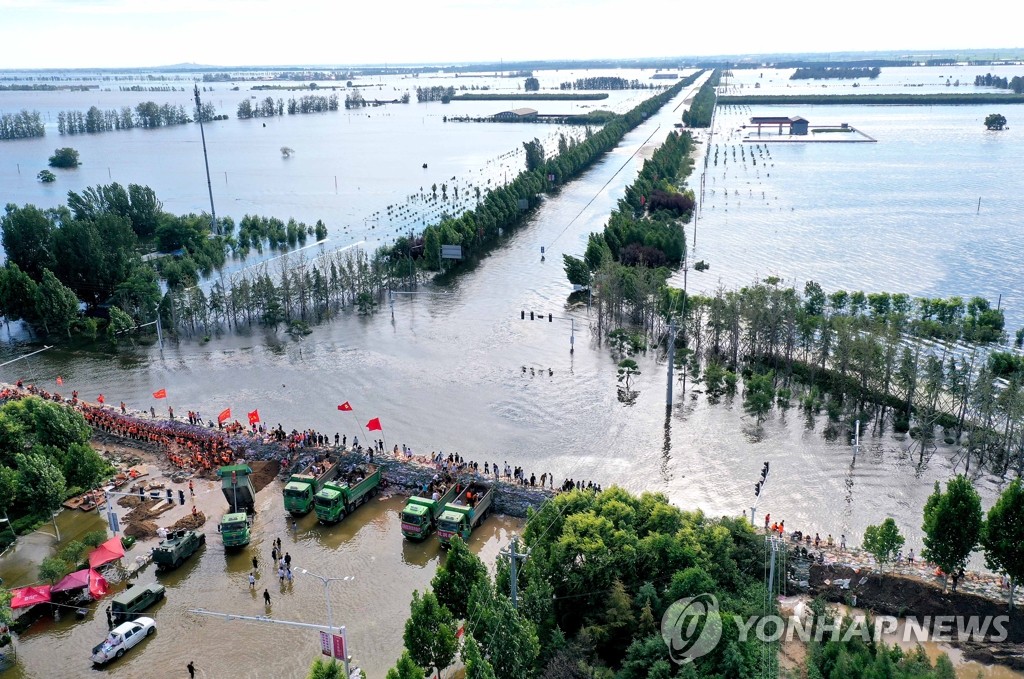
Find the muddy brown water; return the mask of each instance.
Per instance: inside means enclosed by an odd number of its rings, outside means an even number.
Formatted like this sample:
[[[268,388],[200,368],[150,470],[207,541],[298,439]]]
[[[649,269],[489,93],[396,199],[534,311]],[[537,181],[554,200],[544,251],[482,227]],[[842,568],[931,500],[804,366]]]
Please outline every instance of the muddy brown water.
[[[313,514],[298,519],[295,532],[282,510],[281,483],[273,482],[258,494],[252,543],[242,550],[226,553],[212,521],[206,524],[207,545],[178,570],[158,575],[151,565],[137,578],[140,583],[158,581],[167,587],[166,599],[145,612],[157,621],[158,632],[102,671],[120,677],[185,676],[185,664],[194,660],[198,677],[305,677],[312,660],[319,655],[319,632],[265,622],[229,621],[188,612],[197,609],[324,625],[327,621],[325,589],[320,580],[301,573],[300,568],[328,578],[354,578],[329,585],[334,624],[345,625],[353,661],[373,677],[382,677],[398,656],[412,592],[427,587],[443,557],[436,538],[414,545],[401,535],[399,513],[406,499],[402,496],[371,501],[336,526],[320,526]],[[109,597],[93,605],[84,621],[66,613],[58,623],[49,618],[37,620],[17,641],[18,663],[4,677],[95,677],[89,658],[92,647],[107,634],[104,612]],[[0,565],[5,582],[33,579],[34,560],[54,543],[52,538],[38,533],[28,537]],[[490,518],[470,537],[470,548],[493,567],[499,548],[523,522],[498,515]],[[58,518],[65,542],[105,524],[97,514],[66,511]],[[270,561],[273,538],[279,537],[292,558],[293,582],[281,584]],[[248,579],[253,554],[259,558],[257,589],[249,590]],[[261,594],[267,588],[273,603],[266,609]]]

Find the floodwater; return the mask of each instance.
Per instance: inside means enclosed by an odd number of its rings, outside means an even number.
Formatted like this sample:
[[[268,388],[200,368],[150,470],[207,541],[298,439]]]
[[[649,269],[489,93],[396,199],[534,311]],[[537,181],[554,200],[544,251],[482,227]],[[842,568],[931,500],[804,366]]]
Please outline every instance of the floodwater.
[[[365,435],[364,422],[379,416],[387,446],[407,444],[419,454],[435,450],[524,467],[527,471],[665,493],[675,504],[717,515],[747,512],[763,459],[772,461],[772,474],[757,512],[786,520],[787,527],[846,536],[853,545],[867,526],[892,515],[908,539],[906,548],[920,552],[921,507],[934,482],[953,473],[946,449],[919,461],[908,440],[868,436],[855,463],[845,435],[828,432],[824,416],[809,421],[797,410],[775,412],[760,428],[743,414],[739,400],[710,406],[703,395],[677,387],[672,408],[665,408],[665,360],[653,353],[641,357],[635,404],[626,406],[617,399],[616,362],[595,337],[587,310],[565,308],[571,288],[562,271],[561,254],[582,254],[589,232],[600,230],[640,164],[679,119],[683,94],[638,128],[584,176],[552,196],[491,256],[448,284],[397,298],[393,319],[386,308],[368,318],[346,313],[299,341],[263,328],[200,342],[124,348],[115,353],[56,348],[4,369],[0,378],[52,385],[57,374],[87,399],[104,392],[108,402],[123,400],[136,409],[172,405],[180,413],[196,408],[207,417],[229,406],[236,417],[256,407],[269,424]],[[902,224],[890,224],[870,195],[904,172],[926,187],[967,157],[974,172],[1015,137],[967,139],[961,149],[947,143],[957,124],[913,139],[920,158],[887,151],[866,167],[859,193],[865,202],[820,211],[821,232],[838,222],[853,232],[876,225],[857,245],[893,251],[887,268],[856,249],[818,269],[819,253],[802,245],[814,234],[787,231],[794,216],[828,202],[828,194],[811,181],[780,184],[777,200],[787,209],[771,210],[714,240],[710,202],[703,207],[695,256],[712,262],[707,280],[746,283],[756,275],[785,269],[785,278],[815,278],[824,286],[916,292],[924,278],[941,294],[987,294],[988,286],[1005,287],[1009,297],[1015,262],[1004,262],[1003,283],[982,280],[988,258],[1010,257],[1018,238],[1005,221],[998,224],[1000,242],[989,250],[969,251],[974,231],[944,227],[904,242]],[[405,583],[390,614],[378,607],[379,597],[364,598],[360,625],[401,624],[411,589],[430,578],[420,567],[396,562],[385,520],[377,531],[356,517],[349,527],[362,549],[345,556],[371,564],[377,594],[394,579]],[[280,630],[258,631],[250,624],[237,644],[221,633],[223,621],[197,620],[149,642],[145,652],[125,663],[181,662],[182,647],[212,654],[260,645],[287,646]],[[878,144],[771,147],[781,178],[806,163],[837,170],[858,153],[875,153],[909,133],[910,119],[977,117],[977,110],[930,108],[907,111],[900,135],[884,135],[853,115],[848,121],[880,139]],[[262,612],[244,588],[244,566],[216,560],[212,543],[195,569],[218,577],[189,577],[180,585],[196,593],[182,598]],[[982,208],[1017,215],[1009,197],[1019,193],[1019,153],[1000,155],[1002,187],[987,194]],[[524,128],[522,138],[493,140],[493,148],[474,156],[475,142],[457,148],[459,172],[473,172],[473,163],[507,151],[534,134]],[[378,202],[361,203],[360,215],[419,188],[396,169],[396,175],[378,179]],[[398,653],[394,636],[383,642],[370,634],[350,640],[357,655],[380,642],[379,669],[389,666]],[[259,653],[289,676],[296,663],[272,653]],[[953,241],[945,256],[925,256],[940,235]],[[449,127],[455,136],[487,134],[488,125]],[[986,508],[999,488],[995,481],[978,480]],[[555,315],[554,322],[520,320],[521,310]],[[768,238],[776,232],[787,239],[788,257],[782,257]],[[971,186],[962,215],[967,220],[977,196]],[[200,210],[205,185],[187,189]],[[349,574],[336,560],[326,560],[322,570]],[[941,214],[944,204],[917,206],[921,213]],[[3,348],[5,358],[26,351],[14,342]],[[83,653],[102,629],[77,641]],[[150,393],[165,387],[168,401],[153,401]],[[944,152],[938,169],[925,162],[938,152]],[[980,268],[958,280],[965,262]],[[335,409],[344,400],[353,404],[352,414]],[[114,142],[129,131],[94,138]],[[300,125],[308,116],[273,123]],[[327,200],[329,189],[308,200]],[[829,118],[843,114],[830,106]]]
[[[353,663],[366,670],[368,677],[382,677],[397,658],[413,591],[426,589],[443,557],[436,537],[417,544],[404,540],[399,528],[404,496],[369,502],[336,526],[319,526],[314,512],[297,520],[297,530],[292,531],[281,510],[281,484],[275,481],[259,493],[252,542],[246,548],[226,553],[212,521],[206,522],[207,545],[177,570],[158,576],[150,565],[137,580],[144,585],[157,580],[167,588],[166,599],[144,612],[157,621],[158,632],[103,670],[117,677],[184,676],[186,663],[194,660],[198,677],[305,677],[312,659],[319,653],[319,631],[272,623],[231,620],[188,612],[192,609],[245,616],[261,616],[313,625],[327,625],[327,602],[322,580],[301,573],[300,568],[326,578],[343,578],[329,585],[333,624],[344,625]],[[58,623],[49,618],[38,620],[17,640],[18,664],[4,674],[11,677],[92,677],[90,650],[106,636],[105,599],[93,606],[84,621],[66,613]],[[521,525],[520,521],[499,516],[489,518],[472,535],[468,545],[493,569],[498,550]],[[277,536],[292,558],[293,582],[281,584],[270,565],[272,541]],[[62,519],[71,533],[64,539],[72,539],[78,530],[101,528],[102,520],[96,513],[65,512]],[[249,590],[248,579],[253,554],[261,560],[256,590]],[[2,564],[5,581],[22,575],[19,559]],[[264,606],[262,592],[265,587],[273,597],[270,609]],[[33,552],[32,546],[19,544],[18,550]]]

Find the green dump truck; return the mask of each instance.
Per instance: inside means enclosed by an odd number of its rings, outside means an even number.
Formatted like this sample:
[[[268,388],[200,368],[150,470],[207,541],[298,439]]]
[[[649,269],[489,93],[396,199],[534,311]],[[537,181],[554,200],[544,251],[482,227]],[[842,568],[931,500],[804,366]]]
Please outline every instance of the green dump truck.
[[[328,457],[324,460],[314,462],[301,471],[291,475],[283,491],[285,510],[295,516],[305,515],[313,508],[315,495],[323,488],[326,483],[335,480],[341,470],[336,458]]]
[[[461,485],[453,483],[449,489],[436,500],[418,496],[410,497],[401,513],[401,529],[404,536],[408,539],[418,541],[426,539],[436,529],[436,523],[446,504],[453,502],[461,492]]]
[[[489,511],[493,495],[493,487],[487,484],[474,482],[461,491],[453,503],[446,504],[437,522],[437,533],[442,545],[447,546],[451,538],[457,534],[467,542],[473,530],[483,521]]]
[[[178,567],[198,550],[205,542],[205,534],[190,530],[171,531],[167,537],[152,551],[153,561],[159,571],[167,571]]]
[[[365,464],[346,472],[343,479],[326,483],[322,489],[315,495],[315,509],[320,523],[337,523],[376,493],[381,483],[381,473],[379,467],[373,464]]]
[[[250,541],[251,537],[250,531],[251,527],[250,516],[244,512],[239,512],[235,513],[226,513],[222,518],[217,530],[221,533],[223,543],[225,548],[240,547],[247,545]]]
[[[255,491],[249,479],[252,469],[246,464],[222,466],[217,473],[222,479],[222,491],[230,507],[229,512],[223,516],[218,527],[225,547],[239,547],[249,544],[251,523],[249,516],[255,509]]]

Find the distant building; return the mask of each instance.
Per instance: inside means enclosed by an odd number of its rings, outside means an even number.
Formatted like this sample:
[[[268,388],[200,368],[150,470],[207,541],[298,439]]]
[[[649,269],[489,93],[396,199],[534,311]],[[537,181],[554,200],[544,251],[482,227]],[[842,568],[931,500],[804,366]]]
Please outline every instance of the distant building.
[[[778,131],[781,135],[783,127],[789,128],[789,134],[794,135],[808,135],[809,121],[804,118],[799,116],[793,117],[769,116],[755,116],[750,119],[751,126],[757,126],[759,135],[763,126],[767,126],[771,127],[778,126]]]
[[[494,115],[495,120],[504,121],[523,121],[537,119],[538,111],[531,108],[519,108],[511,110],[500,112]]]

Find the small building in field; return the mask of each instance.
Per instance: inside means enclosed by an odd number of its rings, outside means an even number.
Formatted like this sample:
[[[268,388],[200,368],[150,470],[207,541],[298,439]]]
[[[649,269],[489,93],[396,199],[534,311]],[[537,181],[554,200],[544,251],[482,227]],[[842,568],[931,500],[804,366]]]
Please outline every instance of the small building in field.
[[[777,127],[779,135],[783,133],[783,127],[788,128],[789,135],[807,135],[809,131],[809,120],[799,116],[792,117],[770,116],[755,116],[750,119],[751,126],[756,126],[760,136],[762,127]]]
[[[538,114],[537,110],[530,108],[518,108],[512,110],[500,112],[494,115],[495,120],[504,121],[520,121],[535,120]]]

